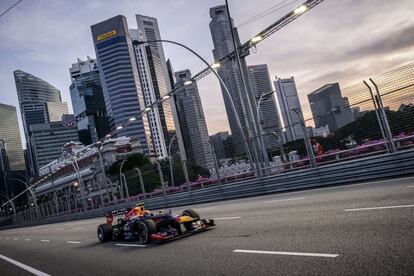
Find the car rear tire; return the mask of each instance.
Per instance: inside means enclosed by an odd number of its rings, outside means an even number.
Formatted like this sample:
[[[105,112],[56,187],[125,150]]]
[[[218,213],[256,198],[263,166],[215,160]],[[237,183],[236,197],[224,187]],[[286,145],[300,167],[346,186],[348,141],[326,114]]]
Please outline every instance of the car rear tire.
[[[98,226],[97,232],[98,238],[101,243],[106,242],[112,240],[113,233],[112,230],[112,226],[108,224],[102,224]]]
[[[184,210],[182,213],[182,215],[190,216],[191,217],[195,219],[200,219],[200,216],[199,215],[195,210],[191,209],[186,209],[188,210]]]
[[[138,228],[138,237],[140,241],[142,244],[146,244],[151,243],[151,234],[156,233],[156,224],[152,219],[148,219],[139,223]]]

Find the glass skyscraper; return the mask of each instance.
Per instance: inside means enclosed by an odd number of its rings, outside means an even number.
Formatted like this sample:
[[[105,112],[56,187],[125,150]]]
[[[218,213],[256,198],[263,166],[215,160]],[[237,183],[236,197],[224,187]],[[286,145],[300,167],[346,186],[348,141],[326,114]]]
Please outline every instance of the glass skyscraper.
[[[209,144],[209,137],[206,123],[201,101],[196,83],[192,83],[192,84],[184,86],[176,92],[174,96],[178,113],[182,134],[188,160],[193,162],[199,166],[208,169],[213,168],[214,164],[211,148]],[[191,72],[188,70],[183,70],[175,73],[177,85],[181,85],[186,81],[191,79]]]
[[[96,142],[107,135],[110,131],[106,114],[106,109],[102,89],[101,81],[99,75],[98,67],[95,59],[88,57],[86,61],[78,60],[78,62],[73,64],[69,70],[70,72],[72,83],[70,86],[70,91],[74,113],[77,123],[79,138],[82,143],[86,145]]]
[[[104,98],[112,136],[117,137],[125,136],[139,139],[142,146],[144,154],[150,155],[148,141],[145,133],[149,131],[148,121],[144,118],[139,117],[135,121],[131,121],[127,127],[121,129],[121,125],[128,122],[131,117],[135,117],[139,112],[145,108],[143,96],[140,85],[140,80],[131,37],[125,16],[119,15],[94,25],[91,28],[98,64],[101,80]]]
[[[44,124],[55,121],[61,121],[62,115],[68,113],[67,103],[62,102],[60,91],[49,83],[33,75],[17,69],[14,74],[17,92],[26,140],[26,144],[30,145],[29,136],[30,138],[30,126],[36,124]],[[30,146],[28,146],[31,161],[29,165],[29,172],[34,175],[36,173],[35,164]]]

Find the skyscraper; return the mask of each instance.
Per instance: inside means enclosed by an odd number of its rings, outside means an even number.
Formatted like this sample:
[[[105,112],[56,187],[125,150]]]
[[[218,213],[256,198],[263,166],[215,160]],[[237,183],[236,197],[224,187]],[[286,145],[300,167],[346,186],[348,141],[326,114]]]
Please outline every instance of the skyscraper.
[[[267,150],[275,150],[278,148],[281,141],[275,135],[280,134],[280,123],[279,114],[276,107],[276,103],[275,98],[273,93],[268,96],[263,97],[258,108],[260,113],[259,121],[262,125],[263,133],[262,133],[266,151]],[[261,96],[272,91],[273,91],[270,77],[267,65],[265,63],[260,65],[256,65],[248,66],[248,71],[252,90],[257,100],[257,105]]]
[[[68,113],[67,103],[62,103],[60,91],[45,81],[35,76],[17,69],[14,73],[16,86],[20,107],[24,130],[26,136],[29,135],[30,124],[34,124],[47,123],[53,121],[59,121],[62,115]]]
[[[35,164],[36,171],[45,165],[61,156],[63,145],[72,141],[76,142],[79,141],[78,131],[76,125],[75,117],[72,115],[63,115],[60,122],[53,122],[45,124],[34,124],[30,126],[30,138]]]
[[[187,159],[206,169],[209,169],[213,167],[213,158],[211,148],[209,144],[209,137],[206,123],[200,97],[198,91],[197,83],[194,83],[184,86],[176,92],[174,98],[175,98],[183,140],[187,155]],[[175,73],[177,82],[177,85],[181,85],[186,81],[191,79],[191,74],[190,70],[183,70]]]
[[[214,47],[213,51],[214,59],[218,60],[223,57],[234,51],[230,21],[225,5],[210,8],[210,13],[211,21],[209,25]],[[229,62],[224,64],[218,69],[218,73],[228,88],[235,105],[237,113],[240,119],[241,123],[243,129],[247,129],[248,125],[245,98],[243,86],[237,62]],[[221,88],[224,100],[227,115],[232,135],[236,156],[244,155],[246,153],[243,142],[242,130],[238,127],[236,116],[232,108],[231,101],[223,86]],[[237,30],[233,30],[237,41],[239,40]]]
[[[140,47],[142,52],[142,58],[145,59],[146,66],[139,68],[145,70],[149,74],[152,85],[149,86],[149,89],[156,99],[164,96],[173,88],[170,84],[169,76],[162,43],[158,42],[159,43],[149,43]],[[172,98],[170,101],[163,101],[158,107],[158,111],[161,122],[165,142],[168,146],[171,138],[176,134],[176,127],[174,123],[174,118],[175,112]],[[142,15],[136,15],[136,18],[140,40],[147,41],[161,40],[161,37],[157,19],[155,18]]]
[[[106,110],[99,73],[96,60],[89,57],[88,56],[86,61],[78,60],[78,62],[73,64],[69,70],[70,72],[72,83],[70,86],[70,91],[73,109],[75,118],[76,118],[80,141],[86,145],[90,144],[99,140],[109,133],[109,126],[106,114]]]
[[[350,108],[348,98],[342,96],[340,88],[338,83],[331,83],[333,84],[328,84],[320,88],[309,94],[308,93],[308,98],[315,123],[315,128],[323,127],[328,125],[330,131],[334,131],[340,128],[353,121],[354,121],[354,115],[352,109]]]
[[[149,156],[151,148],[151,139],[145,134],[150,132],[148,122],[146,116],[140,117],[133,121],[130,121],[128,126],[123,129],[121,125],[127,122],[145,108],[144,96],[141,90],[139,75],[132,40],[125,16],[119,15],[94,25],[91,28],[96,53],[103,91],[111,132],[114,137],[126,136],[138,139],[143,147],[143,152]]]
[[[18,177],[14,174],[20,174],[19,178],[21,179],[23,174],[23,181],[25,176],[25,162],[22,148],[16,109],[16,107],[4,104],[0,104],[0,191],[4,192],[9,196],[24,188],[20,186],[20,189],[16,189],[16,185],[22,185],[18,183],[14,183],[12,178]]]
[[[301,126],[301,122],[299,114],[295,110],[302,112],[302,110],[297,91],[294,78],[292,77],[286,79],[276,78],[274,84],[283,121],[286,138],[287,141],[292,141],[304,138],[304,134]]]
[[[29,136],[30,138],[30,126],[34,124],[43,124],[55,121],[59,121],[63,114],[67,114],[68,110],[67,103],[62,102],[60,92],[59,90],[45,81],[33,75],[17,69],[14,74],[21,115],[27,144],[30,145]],[[30,158],[29,170],[32,175],[36,174],[35,165],[35,160],[33,160],[33,154],[30,146],[28,146]]]

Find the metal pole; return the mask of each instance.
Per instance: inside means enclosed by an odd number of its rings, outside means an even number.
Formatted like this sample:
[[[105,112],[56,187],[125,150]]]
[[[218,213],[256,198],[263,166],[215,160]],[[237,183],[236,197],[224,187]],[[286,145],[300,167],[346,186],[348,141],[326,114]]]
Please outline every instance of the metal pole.
[[[166,197],[166,189],[163,176],[162,169],[160,163],[157,161],[154,162],[156,163],[159,175],[161,184],[163,189],[164,194]]]
[[[52,190],[53,191],[53,195],[55,202],[56,205],[55,206],[56,212],[59,213],[58,208],[57,194],[56,191],[54,184],[53,175],[51,170],[51,166],[48,166],[50,176],[51,180]]]
[[[268,96],[275,92],[276,91],[270,91],[272,92],[264,93],[261,95],[257,104],[257,117],[259,121],[258,126],[259,130],[259,134],[260,144],[262,150],[263,158],[265,162],[265,167],[266,165],[265,172],[268,174],[270,174],[270,168],[269,160],[268,156],[267,151],[265,148],[265,145],[263,137],[263,130],[262,121],[261,117],[260,112],[261,103],[264,97]]]
[[[125,156],[122,162],[121,163],[120,167],[119,176],[122,192],[122,197],[125,198],[124,195],[124,184],[125,184],[126,187],[126,183],[125,182],[123,185],[122,172],[122,168],[124,164],[128,157],[129,156]]]
[[[214,146],[210,141],[207,141],[208,145],[209,144],[212,151],[213,155],[214,164],[216,172],[216,177],[219,184],[221,183],[221,179],[219,169],[218,162]]]
[[[108,196],[108,202],[110,201],[110,197],[107,180],[106,171],[105,169],[103,157],[101,148],[98,143],[96,148],[98,152],[100,164],[101,170],[102,182],[103,180],[106,189],[106,193]]]
[[[395,146],[393,140],[393,136],[389,123],[382,101],[381,96],[379,89],[377,85],[373,80],[371,77],[370,79],[369,79],[374,86],[377,93],[378,104],[380,109],[380,111],[382,114],[385,130],[386,133],[388,137],[388,144],[389,142],[391,152],[395,152],[396,151]]]
[[[380,128],[381,134],[385,142],[386,141],[388,141],[387,137],[385,134],[383,125],[384,123],[381,116],[380,117],[379,109],[380,109],[377,103],[376,98],[373,93],[372,89],[366,81],[365,80],[362,82],[366,85],[370,92],[371,97],[373,102],[376,115],[378,122]],[[389,147],[388,142],[386,142],[385,145],[388,152],[389,153],[391,152]]]
[[[124,184],[126,191],[126,196],[128,200],[129,198],[129,191],[126,178],[125,174],[121,173],[121,174]]]
[[[252,94],[248,92],[250,91],[247,84],[247,78],[243,69],[239,52],[239,46],[235,38],[234,29],[230,14],[228,2],[227,0],[225,2],[227,11],[232,39],[233,40],[234,52],[235,52],[241,79],[247,102],[247,109],[246,107],[248,121],[252,132],[253,132],[253,137],[256,137],[258,132],[257,122],[257,118],[253,110],[253,103],[254,97],[252,100]],[[262,159],[258,156],[262,156],[260,145],[257,145],[255,138],[253,141],[253,151],[257,164],[255,164],[259,179],[262,177]]]
[[[144,199],[146,197],[145,186],[144,188],[144,183],[141,170],[138,168],[137,167],[133,168],[137,171],[139,177],[140,187],[141,185],[141,190],[144,195]]]
[[[168,151],[169,161],[170,171],[171,185],[172,187],[176,186],[174,185],[173,170],[172,163],[171,148],[173,141],[177,136],[176,133],[171,140],[169,146]]]
[[[83,203],[83,208],[85,212],[87,209],[87,203],[84,191],[84,189],[81,176],[80,174],[80,170],[75,158],[72,155],[73,159],[73,162],[71,162],[72,166],[73,166],[75,171],[77,174],[78,179],[81,192],[82,201]],[[75,165],[76,163],[76,167]]]
[[[302,111],[298,108],[294,108],[293,111],[297,113],[300,118],[300,122],[301,124],[304,137],[305,146],[308,153],[309,158],[310,162],[310,166],[313,168],[316,168],[317,166],[315,158],[315,154],[311,143],[309,138],[305,122],[304,120]]]
[[[252,154],[249,147],[246,136],[245,134],[239,117],[237,111],[233,98],[226,85],[222,79],[218,74],[205,59],[193,50],[185,45],[182,44],[174,41],[168,40],[158,40],[142,41],[134,40],[133,43],[135,45],[145,44],[149,43],[158,42],[162,42],[174,44],[182,47],[194,54],[196,56],[206,65],[219,81],[225,90],[225,91],[229,98],[231,105],[231,107],[235,115],[236,121],[237,124],[241,132],[241,133],[248,158],[253,165],[253,161]],[[186,173],[187,177],[188,179],[188,175]]]

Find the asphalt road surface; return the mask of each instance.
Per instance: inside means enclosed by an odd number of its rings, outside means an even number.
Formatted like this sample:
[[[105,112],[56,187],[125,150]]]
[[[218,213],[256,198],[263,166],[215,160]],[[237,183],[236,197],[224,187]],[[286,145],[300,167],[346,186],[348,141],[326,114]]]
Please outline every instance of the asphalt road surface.
[[[0,231],[0,275],[208,275],[414,275],[414,178],[406,178],[304,191],[191,206],[197,210],[202,217],[215,218],[217,225],[215,229],[159,245],[140,246],[132,242],[112,242],[101,244],[97,241],[96,230],[97,225],[104,222],[104,218],[78,221]],[[178,212],[186,207],[172,210]]]

